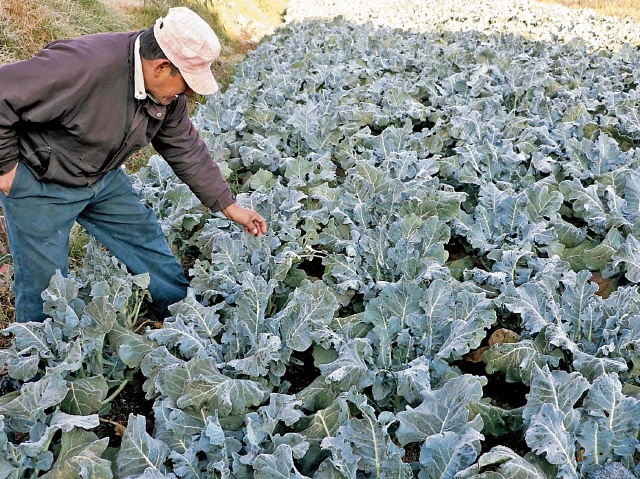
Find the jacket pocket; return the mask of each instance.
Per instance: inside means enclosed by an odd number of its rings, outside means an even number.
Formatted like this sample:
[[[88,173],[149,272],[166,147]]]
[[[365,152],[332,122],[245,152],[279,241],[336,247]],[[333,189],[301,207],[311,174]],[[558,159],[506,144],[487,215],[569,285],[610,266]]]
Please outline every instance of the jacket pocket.
[[[49,167],[51,154],[51,148],[44,145],[40,146],[26,137],[20,137],[19,148],[23,159],[35,173],[38,177],[42,177],[47,171]]]

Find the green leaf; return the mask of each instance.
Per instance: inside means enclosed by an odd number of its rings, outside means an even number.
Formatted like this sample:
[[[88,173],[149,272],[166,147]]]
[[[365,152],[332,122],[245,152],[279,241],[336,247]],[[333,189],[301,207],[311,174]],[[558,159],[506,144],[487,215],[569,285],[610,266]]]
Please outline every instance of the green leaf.
[[[137,415],[129,414],[127,427],[123,435],[122,440],[121,447],[117,455],[116,464],[116,470],[118,477],[126,477],[144,473],[147,468],[151,468],[163,473],[166,471],[164,464],[169,453],[169,449],[165,443],[154,439],[146,433],[146,418],[141,415]]]
[[[373,385],[374,379],[374,372],[370,369],[369,365],[372,361],[372,348],[368,341],[363,339],[353,339],[340,348],[338,359],[331,363],[320,365],[319,369],[325,378],[326,382],[335,384],[341,391],[348,391],[353,385],[359,391],[366,387]]]
[[[636,238],[632,235],[628,235],[625,241],[611,257],[614,267],[621,263],[623,263],[625,267],[625,277],[630,281],[634,283],[640,282],[640,244]]]
[[[254,475],[255,479],[272,479],[276,477],[286,479],[310,479],[300,474],[297,470],[293,461],[292,450],[290,446],[286,444],[280,444],[276,449],[273,454],[261,454],[257,456],[253,463]]]
[[[497,471],[501,474],[499,478],[520,479],[557,479],[557,469],[539,459],[534,454],[529,454],[523,458],[505,446],[496,446],[489,452],[481,456],[478,463],[481,468],[493,467],[498,466]],[[479,478],[485,478],[482,476],[476,476]]]
[[[427,437],[422,445],[420,455],[420,478],[453,478],[455,474],[475,461],[478,455],[480,441],[485,438],[477,431],[473,429],[468,429],[463,434],[447,431]]]
[[[544,404],[552,404],[565,415],[571,414],[576,403],[589,388],[589,383],[579,372],[567,373],[563,371],[550,371],[546,364],[542,369],[534,363],[531,384],[531,391],[527,396],[527,402],[522,415],[523,419],[528,422],[534,415],[538,413]]]
[[[494,346],[483,353],[483,360],[486,365],[486,372],[491,374],[497,371],[503,372],[507,382],[522,382],[529,386],[534,366],[543,367],[546,363],[553,367],[557,367],[561,358],[548,354],[543,335],[538,335],[535,341],[526,339],[515,343],[506,343],[499,346]]]
[[[88,415],[99,411],[106,396],[108,391],[108,386],[104,376],[93,376],[95,377],[75,379],[67,382],[69,390],[66,396],[60,405],[63,411],[70,414],[83,415]]]
[[[107,336],[109,342],[117,351],[120,358],[125,364],[131,368],[138,367],[144,357],[154,349],[154,342],[121,326],[116,322]]]
[[[522,424],[522,413],[523,407],[512,409],[505,409],[491,404],[491,398],[486,397],[482,399],[479,403],[469,405],[470,409],[474,415],[481,415],[483,422],[482,430],[483,434],[495,436],[501,436],[510,432],[519,431]]]
[[[304,430],[300,431],[310,442],[320,442],[326,437],[332,437],[340,426],[344,424],[348,417],[348,412],[346,403],[343,398],[339,398],[328,407],[318,411],[314,414],[311,422]]]
[[[61,449],[56,461],[50,471],[44,475],[42,479],[75,479],[79,478],[86,479],[109,479],[113,478],[110,460],[100,458],[109,443],[108,438],[100,439],[93,433],[79,429],[74,429],[68,432],[62,432]]]
[[[476,420],[468,421],[470,405],[479,402],[482,397],[482,386],[485,380],[469,375],[450,378],[440,389],[422,391],[423,401],[417,408],[406,407],[406,411],[397,413],[397,418],[400,424],[396,434],[398,441],[402,446],[414,442],[421,442],[430,436],[448,431],[463,433],[469,428],[479,430],[483,427],[479,415]]]
[[[566,479],[577,479],[581,476],[578,472],[575,454],[575,436],[562,425],[566,415],[552,404],[543,404],[537,414],[533,415],[529,426],[525,434],[526,443],[538,455],[544,454],[548,462],[558,467],[558,477]]]
[[[266,387],[261,384],[251,380],[235,379],[224,375],[217,371],[216,367],[212,365],[205,375],[195,370],[195,379],[186,381],[183,395],[178,399],[177,404],[179,408],[192,407],[201,408],[204,404],[211,410],[219,409],[219,415],[223,417],[233,414],[241,414],[247,411],[248,406],[259,406],[266,397],[268,391]]]
[[[333,319],[335,314],[339,307],[336,297],[322,281],[310,282],[306,281],[294,291],[291,299],[285,308],[273,318],[280,323],[281,336],[287,346],[296,351],[304,351],[310,347],[315,333],[325,331]]]

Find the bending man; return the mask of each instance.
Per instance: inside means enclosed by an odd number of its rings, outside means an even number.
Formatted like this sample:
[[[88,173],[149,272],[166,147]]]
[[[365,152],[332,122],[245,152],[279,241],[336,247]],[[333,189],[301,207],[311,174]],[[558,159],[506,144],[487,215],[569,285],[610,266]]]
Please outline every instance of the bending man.
[[[184,298],[188,284],[181,267],[171,252],[153,212],[139,201],[121,165],[133,152],[151,143],[204,205],[238,223],[250,234],[261,235],[267,230],[264,219],[254,211],[236,205],[231,191],[189,119],[185,95],[195,92],[204,95],[215,93],[218,88],[209,68],[220,52],[219,40],[205,21],[186,7],[171,8],[152,28],[139,32],[89,35],[75,39],[54,41],[30,59],[0,67],[0,199],[4,211],[14,268],[14,286],[17,322],[44,321],[41,296],[56,268],[67,274],[69,234],[75,220],[103,244],[135,274],[148,272],[151,279],[149,288],[156,308],[165,314],[168,306]]]

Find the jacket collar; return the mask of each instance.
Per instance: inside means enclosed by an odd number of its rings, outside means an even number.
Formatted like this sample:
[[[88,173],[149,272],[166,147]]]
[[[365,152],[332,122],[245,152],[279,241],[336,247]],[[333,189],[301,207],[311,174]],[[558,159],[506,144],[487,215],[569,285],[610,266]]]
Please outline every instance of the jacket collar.
[[[143,100],[147,98],[147,94],[145,90],[142,63],[140,55],[140,35],[138,35],[135,41],[133,54],[134,58],[134,94],[135,98],[139,100]]]

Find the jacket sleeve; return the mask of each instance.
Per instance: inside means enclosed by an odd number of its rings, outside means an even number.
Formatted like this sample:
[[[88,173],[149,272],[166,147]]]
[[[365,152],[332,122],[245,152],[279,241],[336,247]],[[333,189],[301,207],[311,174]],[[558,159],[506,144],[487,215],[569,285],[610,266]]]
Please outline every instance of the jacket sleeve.
[[[219,211],[234,203],[235,198],[223,177],[217,164],[211,157],[205,143],[200,139],[196,129],[189,119],[186,100],[184,95],[180,95],[167,109],[167,115],[161,128],[152,141],[152,145],[166,160],[180,179],[188,186],[204,205],[215,211]]]

